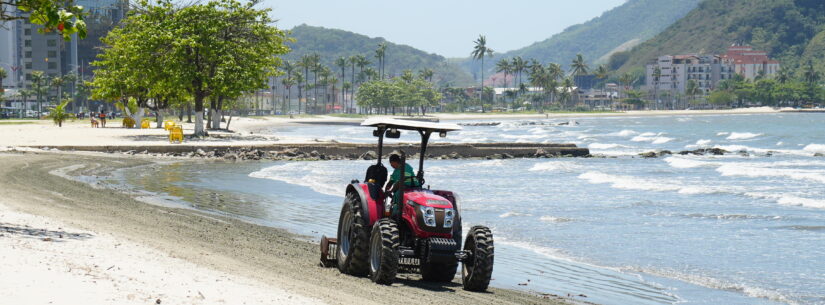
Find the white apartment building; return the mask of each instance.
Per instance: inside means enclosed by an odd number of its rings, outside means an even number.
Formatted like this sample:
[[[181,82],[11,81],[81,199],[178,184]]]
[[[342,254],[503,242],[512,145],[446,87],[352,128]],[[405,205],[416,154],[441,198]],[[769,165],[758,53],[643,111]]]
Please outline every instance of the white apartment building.
[[[684,93],[688,82],[694,81],[702,92],[706,94],[715,89],[721,81],[732,78],[737,74],[752,80],[761,74],[768,78],[778,72],[780,66],[779,62],[768,59],[766,52],[754,51],[750,46],[731,46],[725,55],[708,55],[696,54],[660,56],[657,61],[646,66],[646,79],[645,88],[651,91],[658,90],[659,92],[668,91],[675,93]],[[660,76],[656,78],[657,70]]]

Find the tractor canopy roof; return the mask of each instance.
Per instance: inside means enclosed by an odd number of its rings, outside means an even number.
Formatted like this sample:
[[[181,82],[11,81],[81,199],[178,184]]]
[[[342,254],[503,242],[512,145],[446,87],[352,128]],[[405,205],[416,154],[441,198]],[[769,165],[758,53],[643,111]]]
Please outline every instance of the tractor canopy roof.
[[[410,130],[423,131],[429,131],[439,133],[444,132],[457,131],[463,129],[459,126],[451,123],[441,123],[420,121],[389,118],[369,118],[362,122],[360,126],[378,127],[388,129]]]

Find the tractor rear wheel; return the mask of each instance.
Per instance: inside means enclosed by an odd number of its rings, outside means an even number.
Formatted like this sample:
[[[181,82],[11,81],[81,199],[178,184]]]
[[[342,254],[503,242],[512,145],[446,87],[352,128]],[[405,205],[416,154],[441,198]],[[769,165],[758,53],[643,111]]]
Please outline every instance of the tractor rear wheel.
[[[462,267],[462,280],[464,289],[470,291],[485,291],[489,285],[493,270],[494,250],[493,236],[490,229],[484,226],[475,226],[470,229],[464,244],[464,250],[471,252],[471,258],[463,262]]]
[[[389,285],[393,283],[398,269],[398,263],[399,231],[395,222],[387,217],[376,222],[372,230],[370,241],[370,277],[373,282],[380,284]]]
[[[368,271],[368,266],[369,228],[362,216],[364,212],[359,204],[360,198],[354,193],[349,193],[344,202],[339,219],[337,236],[338,244],[337,263],[339,270],[343,273],[358,276],[366,275]]]

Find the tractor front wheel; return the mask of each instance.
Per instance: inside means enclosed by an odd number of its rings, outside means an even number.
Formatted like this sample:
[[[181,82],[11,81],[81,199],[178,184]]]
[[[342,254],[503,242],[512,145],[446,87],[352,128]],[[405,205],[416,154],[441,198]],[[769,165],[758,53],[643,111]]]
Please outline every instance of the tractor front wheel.
[[[385,218],[376,222],[372,230],[370,241],[370,277],[373,282],[380,284],[389,285],[393,283],[398,269],[398,263],[399,231],[397,225],[393,220]]]
[[[366,275],[368,271],[369,228],[362,216],[363,212],[360,205],[358,196],[354,193],[349,193],[344,202],[339,219],[337,238],[338,242],[337,265],[339,269],[342,273],[358,276]]]
[[[489,285],[493,270],[494,250],[493,236],[490,229],[484,226],[475,226],[470,229],[464,244],[464,250],[471,252],[471,257],[462,263],[462,280],[464,289],[470,291],[485,291]]]

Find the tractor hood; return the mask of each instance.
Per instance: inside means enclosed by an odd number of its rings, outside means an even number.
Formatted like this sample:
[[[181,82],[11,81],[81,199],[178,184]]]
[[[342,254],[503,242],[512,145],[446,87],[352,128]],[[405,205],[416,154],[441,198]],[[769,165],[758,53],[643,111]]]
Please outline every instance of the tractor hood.
[[[418,205],[436,208],[453,208],[452,203],[447,199],[441,196],[435,194],[429,191],[421,190],[407,192],[404,196],[406,200],[415,202]]]

